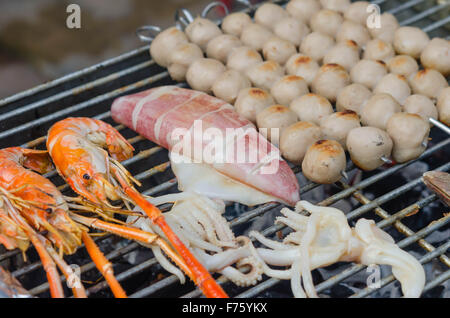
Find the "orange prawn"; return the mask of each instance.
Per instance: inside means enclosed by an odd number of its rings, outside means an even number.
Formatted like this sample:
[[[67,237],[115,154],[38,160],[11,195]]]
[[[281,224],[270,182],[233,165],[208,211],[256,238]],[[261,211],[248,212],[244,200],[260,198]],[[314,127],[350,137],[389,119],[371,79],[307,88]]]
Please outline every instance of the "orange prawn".
[[[46,151],[17,148],[0,149],[0,242],[8,249],[19,248],[23,252],[28,249],[30,242],[34,245],[42,261],[43,267],[47,274],[51,295],[55,297],[65,297],[56,267],[57,265],[67,277],[76,278],[71,269],[53,248],[51,242],[63,253],[72,254],[81,243],[81,238],[84,227],[73,221],[67,214],[67,204],[63,197],[52,183],[42,176],[26,168],[29,168],[41,173],[47,172],[53,167]],[[76,297],[86,297],[85,291],[80,282],[73,290]],[[44,236],[38,233],[43,231],[48,233]]]
[[[120,224],[111,224],[98,219],[75,214],[69,207],[77,206],[70,201],[77,202],[77,198],[64,197],[52,182],[38,173],[48,173],[54,169],[47,151],[41,151],[14,147],[0,150],[0,242],[8,249],[18,248],[24,252],[29,246],[30,241],[35,247],[41,259],[47,274],[52,297],[64,297],[63,291],[56,268],[56,264],[67,278],[74,282],[72,289],[76,297],[86,297],[86,292],[71,268],[53,248],[52,244],[59,249],[60,253],[71,254],[83,243],[96,266],[105,278],[115,296],[125,298],[126,294],[114,276],[112,265],[106,258],[87,232],[88,230],[80,221],[93,228],[111,232],[121,232],[123,237],[138,236],[144,243],[152,243],[160,238],[156,235],[136,229],[124,229]],[[45,237],[37,232],[46,231]],[[174,251],[167,247],[169,253]]]
[[[51,127],[47,136],[47,148],[59,173],[72,188],[76,192],[83,197],[93,203],[110,208],[109,200],[113,201],[119,199],[131,202],[143,209],[152,222],[159,226],[177,252],[168,255],[199,287],[207,297],[217,297],[224,298],[228,296],[199,261],[192,254],[168,225],[161,211],[146,200],[134,187],[133,183],[140,185],[124,167],[118,162],[132,157],[134,149],[122,135],[110,125],[102,121],[89,118],[68,118],[58,122]],[[90,225],[80,219],[76,219],[83,224]],[[161,239],[155,243],[161,244],[165,241]]]

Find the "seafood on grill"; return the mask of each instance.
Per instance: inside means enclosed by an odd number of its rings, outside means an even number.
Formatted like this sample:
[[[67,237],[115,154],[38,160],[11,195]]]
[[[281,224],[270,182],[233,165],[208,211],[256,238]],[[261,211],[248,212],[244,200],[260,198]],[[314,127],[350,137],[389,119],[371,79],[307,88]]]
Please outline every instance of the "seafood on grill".
[[[172,246],[155,234],[139,231],[137,229],[105,222],[102,229],[127,238],[150,244],[157,244],[199,287],[208,297],[227,297],[226,293],[214,280],[209,273],[192,254],[180,240],[167,223],[160,210],[149,202],[134,188],[133,183],[140,184],[119,162],[131,157],[134,149],[122,135],[110,125],[102,121],[89,118],[67,118],[56,123],[50,128],[47,138],[47,148],[58,172],[72,188],[77,193],[92,204],[96,205],[100,208],[114,208],[108,200],[122,200],[127,206],[129,202],[142,208],[151,221],[156,224],[165,234]],[[94,227],[99,223],[100,219],[77,216],[76,220],[85,225]]]
[[[0,242],[8,249],[20,249],[23,253],[28,249],[30,242],[35,246],[46,272],[52,297],[65,297],[57,269],[57,265],[67,278],[71,277],[78,280],[78,284],[74,284],[73,292],[76,297],[86,297],[85,291],[77,276],[73,274],[71,267],[67,265],[61,256],[65,254],[73,254],[82,241],[82,235],[87,229],[72,220],[68,213],[68,206],[62,195],[51,182],[36,172],[44,173],[53,168],[46,151],[33,150],[16,147],[0,149]],[[54,246],[60,250],[59,254],[55,251]],[[39,234],[44,231],[46,236]]]
[[[316,206],[306,201],[300,201],[296,204],[295,211],[285,208],[281,210],[283,217],[277,217],[276,223],[287,225],[293,231],[286,236],[282,242],[272,240],[255,231],[249,233],[250,237],[253,237],[268,248],[257,248],[254,254],[264,262],[263,268],[266,275],[280,279],[290,279],[293,294],[297,297],[318,297],[313,284],[311,273],[313,269],[330,265],[339,262],[355,262],[366,265],[377,264],[391,265],[394,277],[400,281],[404,297],[419,297],[424,287],[425,281],[425,271],[418,260],[397,246],[391,236],[376,226],[373,220],[369,220],[362,218],[357,221],[355,227],[351,228],[344,213],[336,208]],[[267,265],[280,266],[290,266],[290,269],[273,269]],[[310,213],[309,217],[305,211]]]
[[[225,211],[224,201],[211,199],[195,193],[182,192],[180,193],[164,195],[159,197],[151,198],[150,202],[157,206],[162,204],[175,202],[170,211],[164,213],[166,220],[184,243],[209,271],[220,273],[238,286],[248,286],[256,284],[262,278],[262,264],[252,255],[251,242],[249,238],[243,236],[235,237],[226,220],[222,215]],[[179,278],[180,282],[184,284],[184,277],[181,271],[170,263],[160,251],[159,247],[151,245],[154,254],[162,267]],[[127,222],[146,231],[152,232],[164,236],[162,232],[146,218],[135,216],[129,216]],[[134,209],[140,211],[139,207]]]
[[[233,107],[225,102],[201,92],[170,86],[163,86],[119,98],[114,101],[111,110],[111,115],[116,122],[121,123],[170,151],[171,166],[177,178],[180,190],[200,193],[210,197],[253,205],[271,201],[277,201],[293,205],[299,198],[299,184],[293,172],[279,154],[279,150],[259,134],[252,123],[235,112]]]

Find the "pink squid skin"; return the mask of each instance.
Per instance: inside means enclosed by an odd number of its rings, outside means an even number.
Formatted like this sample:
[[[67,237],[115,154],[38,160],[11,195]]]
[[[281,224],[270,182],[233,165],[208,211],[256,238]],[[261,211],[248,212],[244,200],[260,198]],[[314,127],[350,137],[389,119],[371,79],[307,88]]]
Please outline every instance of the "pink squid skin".
[[[112,118],[117,122],[123,124],[143,136],[167,149],[172,150],[177,141],[171,139],[173,131],[180,128],[193,131],[194,121],[201,120],[201,127],[203,131],[209,128],[219,129],[224,135],[227,128],[242,128],[246,130],[245,138],[238,138],[234,149],[245,149],[245,157],[254,156],[256,161],[240,163],[235,160],[228,160],[224,163],[214,163],[213,166],[218,172],[276,198],[279,201],[293,206],[300,199],[298,182],[294,174],[285,161],[280,156],[269,161],[277,169],[270,173],[261,173],[261,169],[256,169],[269,152],[279,153],[278,149],[258,133],[254,125],[234,111],[234,107],[221,100],[201,92],[170,86],[163,86],[134,94],[117,98],[113,103],[111,109]],[[202,141],[202,145],[206,146],[208,142]],[[249,139],[258,141],[252,143]]]

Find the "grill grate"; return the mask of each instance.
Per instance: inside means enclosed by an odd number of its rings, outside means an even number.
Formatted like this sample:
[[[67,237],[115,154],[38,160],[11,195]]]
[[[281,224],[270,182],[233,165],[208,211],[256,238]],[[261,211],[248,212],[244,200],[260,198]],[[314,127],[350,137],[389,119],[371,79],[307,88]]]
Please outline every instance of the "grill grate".
[[[87,116],[101,119],[113,124],[109,110],[112,100],[118,96],[161,85],[174,84],[170,79],[166,70],[158,66],[149,58],[148,45],[117,57],[7,98],[0,101],[0,147],[17,146],[44,148],[45,135],[49,127],[58,120],[68,116]],[[427,277],[424,293],[442,284],[450,278],[450,262],[446,254],[450,241],[430,244],[428,235],[449,227],[450,214],[444,215],[445,208],[435,195],[427,191],[417,194],[416,190],[421,184],[420,176],[403,183],[401,173],[414,163],[426,162],[432,170],[450,171],[450,165],[448,161],[450,138],[433,127],[429,147],[418,159],[368,174],[360,181],[352,185],[341,181],[332,189],[335,193],[315,204],[328,206],[343,200],[359,202],[359,206],[346,214],[350,223],[362,216],[378,220],[377,226],[393,233],[399,246],[407,250],[422,251],[419,259],[422,263],[437,262],[440,269],[433,278]],[[181,287],[176,277],[163,271],[150,252],[136,243],[106,235],[95,239],[113,265],[116,276],[131,297],[161,297],[166,296],[197,297],[202,295],[190,282]],[[141,189],[146,196],[176,191],[176,180],[171,172],[166,151],[121,125],[116,128],[141,152],[123,163],[143,185]],[[380,5],[383,10],[395,14],[403,25],[419,26],[431,36],[448,37],[450,1],[408,0],[403,2],[379,0],[372,2]],[[12,272],[34,296],[49,296],[42,265],[31,248],[27,254],[31,262],[24,264],[20,262],[21,255],[18,250],[1,252],[0,263]],[[90,297],[108,297],[112,296],[105,281],[95,282],[100,277],[83,247],[75,255],[67,256],[68,262],[83,264],[80,268],[83,280],[95,281],[85,286]],[[239,288],[230,284],[222,276],[217,279],[232,297],[276,297],[272,290],[287,282],[265,277],[258,285],[247,288]],[[280,210],[281,204],[268,203],[249,209],[229,221],[236,235],[258,217]],[[315,284],[317,291],[323,293],[366,269],[364,265],[337,264],[337,274]],[[301,187],[301,194],[307,194],[324,186],[304,181]],[[46,175],[65,192],[70,190],[54,171]],[[272,236],[285,228],[280,225],[271,225],[261,232],[266,236]],[[405,217],[434,204],[432,219],[419,213],[406,219]],[[377,290],[365,287],[350,296],[355,297],[369,296]],[[396,281],[389,273],[381,279],[381,287]],[[129,261],[138,250],[145,258]],[[358,171],[350,162],[347,168],[348,172]],[[368,199],[372,192],[376,193],[383,192],[375,198]],[[298,176],[302,174],[297,166],[294,170]],[[283,4],[287,1],[273,1]]]

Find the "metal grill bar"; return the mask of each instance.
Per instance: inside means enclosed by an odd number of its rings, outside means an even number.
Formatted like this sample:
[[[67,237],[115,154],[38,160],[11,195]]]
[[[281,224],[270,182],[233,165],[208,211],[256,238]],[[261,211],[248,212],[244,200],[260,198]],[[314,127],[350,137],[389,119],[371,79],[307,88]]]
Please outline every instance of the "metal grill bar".
[[[168,72],[164,71],[131,84],[97,96],[38,119],[30,121],[24,125],[1,132],[0,139],[49,123],[78,111],[87,109],[134,90],[168,78]],[[107,84],[120,77],[130,76],[154,64],[151,59],[93,80],[66,90],[0,115],[0,121],[12,118],[40,108],[51,103],[62,100],[77,93],[86,92]],[[373,210],[385,219],[376,224],[382,228],[393,224],[401,229],[403,224],[398,221],[417,209],[424,207],[437,199],[433,194],[425,198],[391,216],[379,207],[380,204],[387,202],[410,190],[421,181],[418,178],[372,201],[368,201],[347,215],[351,219]],[[149,45],[143,47],[48,83],[1,100],[0,107],[46,91],[87,75],[94,75],[97,70],[118,65],[128,59],[148,52]],[[319,203],[327,206],[352,195],[364,201],[365,197],[359,191],[397,172],[411,163],[429,156],[449,144],[450,139],[446,139],[425,151],[420,158],[410,162],[392,167],[360,182],[353,186],[343,183],[343,190]],[[439,256],[442,262],[448,266],[448,259],[444,254],[448,243],[436,248],[422,238],[448,223],[448,217],[444,217],[415,233],[404,228],[404,234],[410,237],[399,242],[403,248],[417,241],[428,253],[420,259],[425,262]],[[267,203],[243,214],[230,222],[233,227],[242,224],[281,206],[275,203]],[[172,275],[131,295],[133,297],[146,297],[178,282],[176,276]],[[320,292],[362,270],[365,266],[355,265],[315,287]],[[156,259],[152,258],[117,275],[118,281],[123,281],[156,264]],[[402,25],[418,22],[449,6],[448,2],[430,8],[408,19],[401,21]],[[273,279],[269,279],[237,296],[256,295],[279,282]],[[136,175],[137,179],[143,180],[165,170],[171,165],[168,161]],[[142,192],[149,195],[167,190],[176,185],[178,181],[174,178]],[[162,150],[160,147],[153,147],[146,150],[124,163],[125,166],[138,162]],[[107,255],[107,259],[114,259],[124,255],[138,248],[138,243],[132,243]],[[388,11],[397,14],[425,1],[423,0],[412,0]],[[450,22],[450,16],[429,24],[423,29],[426,33],[435,30]],[[426,284],[425,291],[430,289],[449,279],[449,270]],[[24,275],[41,267],[41,263],[37,262],[21,268],[14,272],[16,276]],[[48,290],[48,282],[30,289],[33,294],[37,295]],[[108,287],[104,281],[89,288],[88,293],[96,293]],[[44,136],[24,144],[28,147],[35,147],[46,141]],[[270,235],[283,228],[277,225],[266,228],[263,234]],[[301,193],[306,193],[320,185],[309,183],[301,187]],[[5,260],[18,254],[18,251],[11,251],[0,255],[0,260]],[[90,262],[82,266],[82,274],[96,267],[94,263]],[[110,118],[110,111],[95,116],[95,118],[105,120]],[[134,144],[144,139],[140,135],[128,139]],[[196,289],[184,296],[191,297],[200,296],[200,292]],[[387,284],[391,283],[390,277],[385,277],[382,283]],[[262,4],[258,4],[252,8],[245,9],[248,12],[254,10]],[[437,169],[449,170],[449,163]],[[360,294],[365,296],[371,293],[363,290],[354,297]],[[371,3],[384,4],[386,0],[378,0]],[[223,285],[227,280],[220,276],[219,280]],[[53,172],[46,177],[52,177],[57,175]],[[67,189],[67,185],[62,185],[60,189]],[[286,1],[273,1],[277,3],[286,3]],[[123,130],[123,126],[119,124],[118,129]]]

